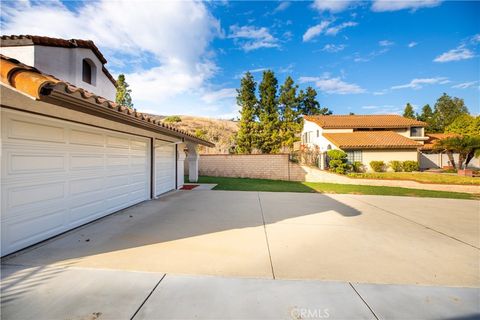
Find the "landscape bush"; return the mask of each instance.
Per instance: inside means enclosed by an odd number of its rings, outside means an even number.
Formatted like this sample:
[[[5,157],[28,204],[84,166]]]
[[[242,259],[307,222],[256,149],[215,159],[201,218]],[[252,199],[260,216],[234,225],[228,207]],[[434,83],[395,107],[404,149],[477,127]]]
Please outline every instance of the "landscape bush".
[[[409,161],[404,161],[402,165],[405,172],[408,172],[419,171],[419,165],[418,161],[414,161],[408,160]]]
[[[395,160],[389,163],[390,168],[395,172],[401,172],[403,169],[403,165],[401,161],[397,161]]]
[[[345,174],[348,170],[350,166],[348,165],[347,160],[347,154],[344,152],[340,150],[328,150],[327,154],[330,160],[329,161],[329,170],[336,173],[341,174]]]
[[[180,117],[178,116],[169,116],[164,119],[164,122],[171,123],[177,123],[182,121]]]
[[[386,167],[384,161],[371,161],[370,164],[370,166],[374,172],[384,172]]]
[[[352,163],[352,170],[356,173],[360,173],[364,172],[364,167],[362,163],[363,162],[357,161],[356,161]]]

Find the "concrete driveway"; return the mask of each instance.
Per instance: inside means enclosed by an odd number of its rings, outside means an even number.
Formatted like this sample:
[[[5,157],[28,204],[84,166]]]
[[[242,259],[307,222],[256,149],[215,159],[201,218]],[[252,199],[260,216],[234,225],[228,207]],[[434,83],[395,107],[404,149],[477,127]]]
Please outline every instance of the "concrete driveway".
[[[160,199],[143,203],[37,246],[3,261],[4,264],[27,266],[74,267],[169,273],[173,274],[210,275],[278,279],[311,279],[383,284],[413,284],[476,287],[480,286],[479,263],[479,203],[475,201],[440,199],[350,195],[323,195],[319,194],[215,191],[183,191],[173,193]]]
[[[161,199],[140,204],[2,260],[1,285],[1,315],[9,319],[221,319],[475,319],[480,317],[479,294],[479,202],[441,199],[288,193],[209,191],[184,191],[170,194]]]

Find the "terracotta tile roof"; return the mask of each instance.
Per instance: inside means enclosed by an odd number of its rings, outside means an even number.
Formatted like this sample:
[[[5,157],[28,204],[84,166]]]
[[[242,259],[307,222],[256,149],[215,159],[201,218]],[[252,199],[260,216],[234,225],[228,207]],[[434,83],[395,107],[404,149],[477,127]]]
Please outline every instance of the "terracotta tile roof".
[[[45,74],[37,69],[22,63],[15,59],[10,58],[0,54],[0,79],[2,83],[9,86],[38,100],[50,102],[52,98],[59,97],[66,97],[71,101],[79,101],[88,107],[103,114],[107,114],[115,116],[123,121],[137,124],[148,129],[158,131],[168,135],[185,138],[187,140],[208,146],[213,147],[213,143],[199,138],[186,132],[167,125],[156,119],[148,115],[118,104],[61,80],[53,76]]]
[[[402,128],[414,126],[419,126],[424,127],[428,125],[424,122],[415,120],[396,115],[327,115],[329,116],[321,115],[316,116],[304,116],[304,119],[313,122],[326,129],[349,128]]]
[[[41,36],[27,35],[4,35],[0,37],[0,47],[20,46],[35,45],[49,46],[53,47],[74,48],[84,48],[92,50],[92,51],[102,63],[102,70],[112,83],[116,86],[116,81],[109,71],[103,66],[108,62],[93,41],[89,40],[75,39],[64,39]]]
[[[356,131],[358,132],[342,133],[323,133],[323,136],[341,149],[411,149],[420,147],[422,145],[406,137],[392,131]]]
[[[452,133],[428,133],[424,135],[429,138],[428,139],[421,148],[421,150],[433,150],[436,141],[442,139],[449,137],[457,136],[456,134]]]

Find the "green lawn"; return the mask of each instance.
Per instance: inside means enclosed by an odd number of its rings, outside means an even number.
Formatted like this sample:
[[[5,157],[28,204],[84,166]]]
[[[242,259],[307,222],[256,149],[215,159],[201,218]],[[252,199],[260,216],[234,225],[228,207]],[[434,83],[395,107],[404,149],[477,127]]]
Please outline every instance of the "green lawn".
[[[350,185],[327,183],[301,182],[274,180],[259,179],[239,178],[211,177],[203,176],[199,178],[199,183],[213,183],[218,185],[213,190],[262,191],[281,192],[306,192],[350,194],[381,195],[403,196],[422,197],[444,198],[465,199],[479,199],[477,195],[466,193],[461,193],[442,191],[435,191],[394,187],[365,186],[361,185]]]
[[[439,173],[417,172],[379,172],[377,173],[350,173],[348,176],[352,178],[380,179],[403,180],[407,180],[416,181],[422,183],[450,184],[469,185],[480,185],[480,178],[467,177],[463,176],[459,176],[455,174]]]

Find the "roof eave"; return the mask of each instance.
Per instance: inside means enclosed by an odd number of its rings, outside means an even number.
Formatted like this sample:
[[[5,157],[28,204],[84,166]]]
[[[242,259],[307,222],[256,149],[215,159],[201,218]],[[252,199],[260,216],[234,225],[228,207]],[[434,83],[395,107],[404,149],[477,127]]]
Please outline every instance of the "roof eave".
[[[188,141],[208,147],[216,147],[213,143],[187,135],[182,132],[173,131],[165,127],[128,115],[128,114],[116,111],[102,104],[95,103],[91,101],[76,97],[72,94],[59,90],[54,87],[44,87],[38,100],[56,105],[90,114],[104,118],[110,119],[114,121],[136,126],[137,127],[160,133],[172,137],[181,137],[184,141]]]

